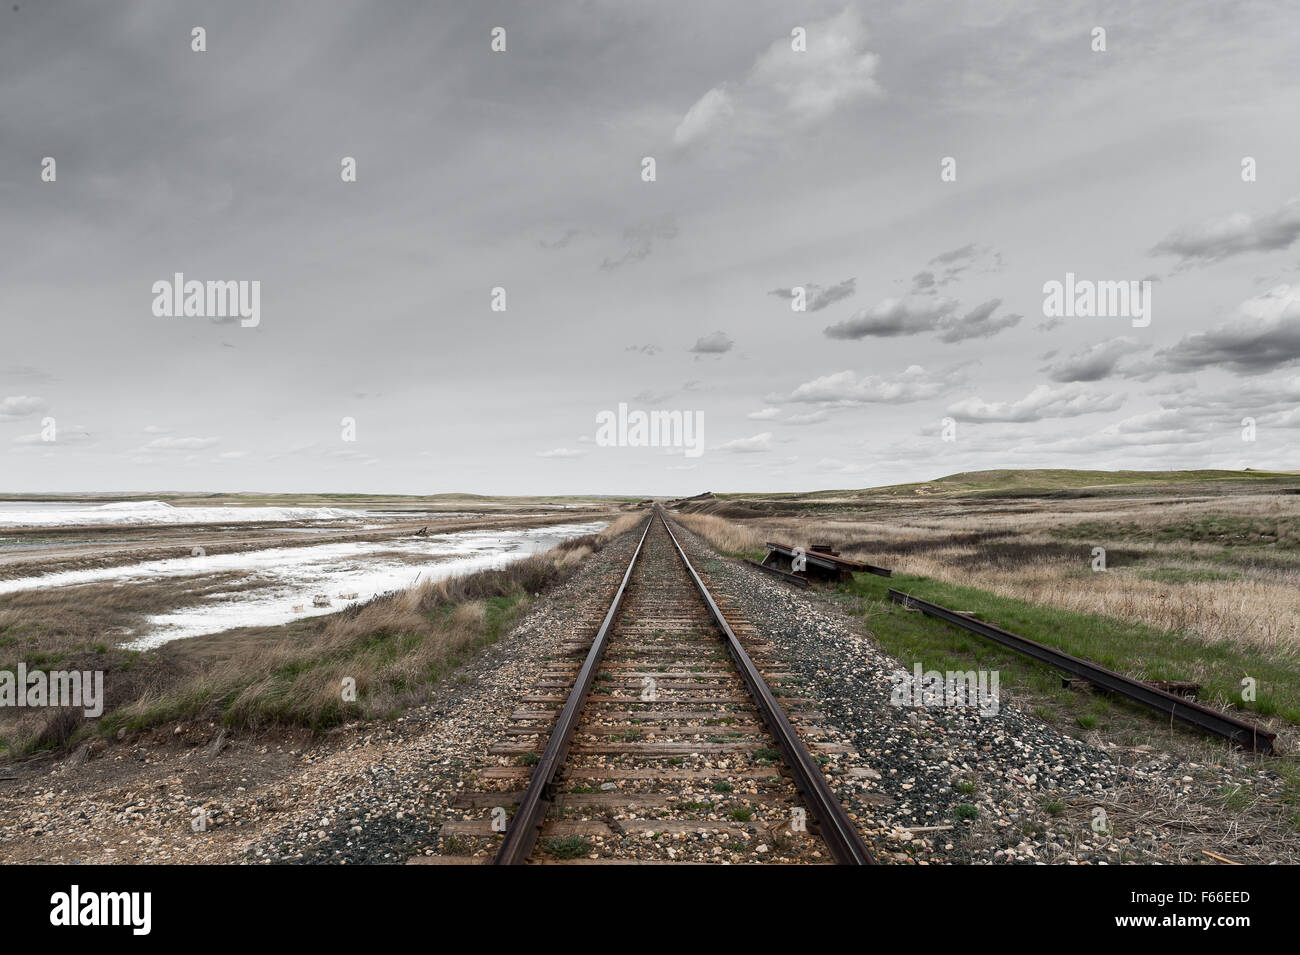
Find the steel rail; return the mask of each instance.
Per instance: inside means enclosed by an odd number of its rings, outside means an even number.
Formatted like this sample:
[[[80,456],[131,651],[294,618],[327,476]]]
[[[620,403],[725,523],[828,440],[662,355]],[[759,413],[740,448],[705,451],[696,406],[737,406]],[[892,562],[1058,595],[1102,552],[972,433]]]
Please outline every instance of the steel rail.
[[[795,574],[782,571],[774,567],[769,566],[750,559],[745,559],[745,563],[751,566],[802,588],[807,589],[810,584],[808,579]]]
[[[892,570],[880,567],[864,562],[843,558],[807,549],[801,555],[807,563],[831,571],[841,572],[846,571],[871,573],[879,576],[892,577]],[[770,551],[792,558],[796,556],[794,547],[776,542],[764,542]]]
[[[693,566],[661,510],[657,512],[696,588],[706,604],[711,616],[722,632],[729,650],[764,722],[776,741],[792,773],[796,786],[807,802],[820,834],[838,863],[859,865],[874,864],[875,860],[862,840],[857,828],[831,790],[818,765],[802,741],[780,705]]]
[[[532,852],[542,825],[553,801],[555,776],[565,762],[579,718],[607,647],[609,631],[619,612],[630,580],[653,522],[653,515],[646,525],[618,589],[599,629],[558,718],[547,745],[530,778],[529,785],[507,829],[504,840],[492,862],[493,866],[523,864]]]
[[[891,588],[887,593],[891,600],[968,630],[1025,655],[1070,673],[1106,690],[1164,713],[1175,719],[1209,733],[1227,738],[1250,750],[1271,754],[1276,734],[1255,724],[1245,721],[1108,669],[1097,664],[948,609],[939,605]]]

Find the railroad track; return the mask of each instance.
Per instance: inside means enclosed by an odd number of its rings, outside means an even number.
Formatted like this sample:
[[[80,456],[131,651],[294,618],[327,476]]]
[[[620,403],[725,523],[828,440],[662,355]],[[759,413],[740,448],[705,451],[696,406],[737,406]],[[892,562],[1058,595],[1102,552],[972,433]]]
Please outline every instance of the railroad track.
[[[865,864],[874,862],[854,823],[828,785],[820,763],[851,748],[837,741],[800,693],[798,679],[784,669],[775,650],[742,621],[732,625],[680,545],[660,509],[650,515],[598,629],[565,645],[567,656],[544,669],[513,715],[505,737],[490,749],[499,762],[477,773],[477,787],[456,803],[470,817],[444,822],[441,833],[444,851],[453,843],[490,848],[495,864],[600,859],[618,861],[747,861]]]

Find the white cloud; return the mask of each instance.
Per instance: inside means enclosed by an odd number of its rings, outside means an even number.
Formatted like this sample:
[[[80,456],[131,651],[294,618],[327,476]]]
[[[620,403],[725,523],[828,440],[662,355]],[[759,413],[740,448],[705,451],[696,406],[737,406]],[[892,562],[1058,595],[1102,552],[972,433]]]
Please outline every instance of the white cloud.
[[[1123,404],[1124,396],[1118,393],[1106,394],[1085,391],[1074,386],[1056,388],[1046,385],[1039,385],[1023,398],[1009,402],[989,402],[977,397],[964,399],[949,406],[948,414],[960,421],[979,422],[1028,422],[1051,418],[1074,417],[1080,415],[1115,410]]]
[[[747,75],[738,82],[726,82],[705,92],[687,111],[673,133],[673,144],[679,148],[690,148],[729,134],[745,140],[761,140],[788,134],[793,129],[815,125],[849,104],[881,96],[881,89],[876,77],[879,56],[867,50],[867,33],[856,8],[846,7],[839,15],[807,24],[807,50],[794,52],[789,34],[777,39],[755,61]]]
[[[12,396],[0,399],[0,420],[14,420],[30,416],[44,411],[48,405],[43,398],[31,396]]]
[[[773,435],[769,431],[746,438],[735,439],[714,446],[714,450],[741,453],[747,453],[766,452],[772,450],[771,445]]]
[[[820,409],[810,412],[790,415],[782,419],[782,423],[796,425],[807,425],[819,423],[829,420],[830,417],[824,409]]]
[[[151,441],[138,450],[143,451],[188,451],[201,450],[212,446],[218,443],[219,438],[192,437],[184,437],[182,438],[159,438]]]
[[[912,365],[897,375],[859,377],[854,371],[843,371],[817,378],[799,385],[788,397],[789,401],[824,404],[830,406],[849,406],[872,403],[902,403],[932,398],[946,391],[963,380],[958,367],[932,373],[919,365]]]

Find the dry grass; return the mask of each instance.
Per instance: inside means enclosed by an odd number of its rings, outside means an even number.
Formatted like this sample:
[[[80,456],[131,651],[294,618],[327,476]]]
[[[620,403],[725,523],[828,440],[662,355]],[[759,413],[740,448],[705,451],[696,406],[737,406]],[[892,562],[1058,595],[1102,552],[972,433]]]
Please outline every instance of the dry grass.
[[[389,717],[426,699],[433,686],[450,670],[505,633],[538,595],[570,576],[579,561],[640,522],[639,516],[625,515],[598,534],[566,541],[546,554],[518,560],[502,568],[431,582],[384,596],[320,620],[318,631],[305,642],[297,634],[223,662],[193,677],[187,684],[136,702],[117,716],[132,728],[182,717],[197,717],[218,706],[227,725],[248,728],[272,724],[302,725],[318,728],[351,719]],[[345,685],[355,690],[354,699],[344,699]]]
[[[338,613],[273,628],[251,628],[143,653],[122,650],[104,638],[105,631],[138,623],[139,616],[194,602],[195,593],[230,591],[229,580],[155,582],[129,588],[101,585],[11,594],[0,614],[0,669],[12,669],[20,659],[33,666],[104,670],[106,706],[97,730],[107,733],[190,719],[218,720],[235,729],[294,724],[318,729],[349,720],[390,716],[426,699],[434,684],[477,651],[499,639],[540,594],[572,574],[581,560],[640,522],[641,515],[622,515],[599,534],[566,541],[548,553],[519,560],[500,568],[426,584],[381,596]],[[76,711],[22,710],[0,723],[0,754],[23,755],[39,749],[62,749],[93,731]]]
[[[1049,504],[975,505],[960,507],[948,502],[889,521],[874,515],[826,520],[778,518],[739,523],[711,515],[682,514],[677,519],[724,552],[753,556],[762,551],[764,539],[802,545],[814,541],[829,540],[846,556],[886,565],[899,572],[983,588],[997,594],[1083,613],[1107,615],[1194,637],[1290,654],[1300,649],[1300,497],[1245,495],[1192,501],[1155,499],[1091,501],[1054,501]],[[1107,571],[1092,572],[1093,547],[1107,550]]]

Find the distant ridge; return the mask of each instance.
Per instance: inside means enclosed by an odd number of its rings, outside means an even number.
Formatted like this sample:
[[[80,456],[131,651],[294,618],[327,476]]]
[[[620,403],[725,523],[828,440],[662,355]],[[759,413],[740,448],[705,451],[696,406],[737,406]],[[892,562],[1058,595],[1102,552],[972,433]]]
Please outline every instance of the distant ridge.
[[[873,498],[922,497],[1068,497],[1128,493],[1199,493],[1212,494],[1257,487],[1263,492],[1300,493],[1300,471],[1198,469],[1190,470],[1168,470],[991,469],[950,474],[927,481],[867,488],[827,490],[786,493],[725,493],[716,495],[720,504],[762,501],[849,501]]]

